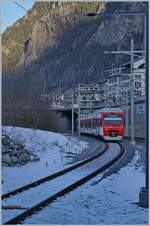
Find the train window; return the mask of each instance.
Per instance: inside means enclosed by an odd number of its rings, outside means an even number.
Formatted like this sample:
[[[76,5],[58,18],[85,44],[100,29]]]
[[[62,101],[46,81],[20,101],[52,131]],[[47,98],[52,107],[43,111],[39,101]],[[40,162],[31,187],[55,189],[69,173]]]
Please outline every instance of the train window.
[[[91,123],[93,129],[94,127],[94,120],[92,118]]]
[[[95,119],[95,128],[98,127],[98,119]]]
[[[95,128],[95,123],[93,118],[92,121],[92,128]]]
[[[93,118],[95,119],[92,119],[92,128],[95,129],[96,128],[98,123],[97,124],[97,119]]]
[[[90,127],[90,123],[88,118],[87,123],[87,127],[89,128]]]
[[[98,126],[98,122],[96,118],[95,120],[94,127],[96,128]]]
[[[104,123],[107,124],[117,124],[121,125],[122,123],[122,116],[120,115],[104,115]]]
[[[85,120],[85,128],[87,128],[87,120]]]
[[[85,127],[84,126],[84,121],[82,119],[81,124],[81,128]]]
[[[89,122],[89,127],[92,127],[92,119],[90,119]]]
[[[83,120],[83,129],[85,126],[85,120]]]

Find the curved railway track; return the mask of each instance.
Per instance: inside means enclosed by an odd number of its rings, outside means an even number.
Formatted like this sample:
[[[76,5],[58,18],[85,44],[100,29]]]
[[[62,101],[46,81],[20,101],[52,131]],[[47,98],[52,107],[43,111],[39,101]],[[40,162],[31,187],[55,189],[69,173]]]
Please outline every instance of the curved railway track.
[[[51,203],[59,197],[60,197],[68,193],[86,182],[92,178],[96,176],[102,172],[107,169],[120,159],[124,152],[124,148],[121,143],[118,142],[112,145],[119,145],[119,149],[118,153],[111,157],[110,159],[100,166],[98,164],[97,168],[86,174],[81,176],[70,184],[66,186],[66,184],[63,188],[47,197],[43,200],[37,203],[23,212],[4,223],[5,224],[17,224],[21,223],[28,217],[41,210],[42,208]],[[99,158],[104,158],[105,155],[108,150],[111,153],[108,143],[104,143],[105,145],[102,151],[95,155],[72,166],[65,169],[47,177],[42,178],[42,179],[32,182],[32,183],[14,190],[6,194],[2,195],[2,199],[4,200],[8,200],[14,196],[20,195],[20,193],[24,193],[24,191],[31,191],[30,189],[34,188],[39,187],[46,182],[47,184],[50,181],[54,182],[56,178],[60,178],[64,176],[64,177],[69,173],[72,171],[77,172],[77,170],[80,170],[80,174],[83,171],[82,168],[86,171],[86,169],[91,167],[91,166],[94,161],[98,163],[99,163]]]
[[[33,181],[33,182],[28,184],[24,186],[22,186],[14,190],[9,192],[2,195],[2,200],[11,197],[9,196],[13,196],[19,193],[22,193],[24,191],[37,186],[43,183],[51,180],[63,175],[88,163],[92,161],[100,156],[105,153],[108,147],[108,144],[106,143],[104,143],[105,145],[103,149],[98,153],[94,155],[91,157],[79,162],[80,163],[75,164],[72,166],[66,168],[55,173],[48,176],[42,178],[38,180]]]

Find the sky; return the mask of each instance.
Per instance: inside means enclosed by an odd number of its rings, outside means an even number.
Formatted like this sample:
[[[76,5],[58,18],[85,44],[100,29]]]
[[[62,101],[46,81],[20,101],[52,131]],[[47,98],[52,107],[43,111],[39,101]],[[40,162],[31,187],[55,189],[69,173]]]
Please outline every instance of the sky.
[[[14,2],[13,0],[1,0],[1,32],[2,32],[8,27],[12,25],[19,19],[25,15],[26,13],[23,9],[19,8]],[[22,5],[22,6],[28,10],[31,9],[35,1],[36,0],[16,0],[16,2],[17,2]]]

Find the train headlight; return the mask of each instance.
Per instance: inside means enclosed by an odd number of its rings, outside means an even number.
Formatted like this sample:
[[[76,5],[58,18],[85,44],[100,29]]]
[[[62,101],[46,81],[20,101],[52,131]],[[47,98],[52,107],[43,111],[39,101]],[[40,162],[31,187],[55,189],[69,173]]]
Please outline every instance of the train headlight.
[[[112,137],[116,137],[117,136],[117,132],[110,132],[110,136]]]

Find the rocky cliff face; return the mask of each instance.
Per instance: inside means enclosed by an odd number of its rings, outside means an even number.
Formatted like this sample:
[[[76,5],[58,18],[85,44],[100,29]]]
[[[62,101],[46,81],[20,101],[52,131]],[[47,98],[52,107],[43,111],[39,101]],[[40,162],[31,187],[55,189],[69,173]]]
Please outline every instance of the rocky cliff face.
[[[91,20],[91,22],[97,24],[95,31],[84,44],[90,45],[99,44],[108,47],[116,43],[118,49],[129,46],[129,39],[135,35],[140,40],[135,40],[138,46],[142,46],[141,36],[143,31],[143,18],[140,16],[113,16],[107,17],[98,16],[93,19],[82,16],[64,16],[69,14],[84,13],[92,12],[97,13],[109,11],[117,12],[120,11],[129,11],[144,10],[144,3],[108,3],[104,2],[100,3],[99,2],[89,3],[60,3],[56,2],[52,3],[44,2],[36,2],[31,10],[23,18],[18,21],[10,28],[5,31],[2,37],[3,63],[3,73],[13,73],[23,69],[31,64],[35,60],[42,56],[46,51],[56,47],[60,36],[65,34],[66,29],[73,26],[76,27],[79,21],[87,21]],[[76,36],[74,41],[76,46],[84,34],[81,33]],[[62,48],[64,44],[62,41]]]
[[[16,72],[18,68],[21,69],[23,65],[28,65],[34,60],[38,58],[43,54],[46,49],[55,46],[57,38],[65,27],[76,21],[76,19],[72,17],[65,17],[65,15],[75,13],[83,12],[83,11],[87,12],[94,11],[92,12],[100,11],[105,7],[105,3],[76,3],[40,2],[36,2],[31,10],[21,19],[16,22],[13,26],[9,28],[3,33],[2,38],[2,43],[3,65],[3,72],[9,74],[7,73],[12,73]]]

